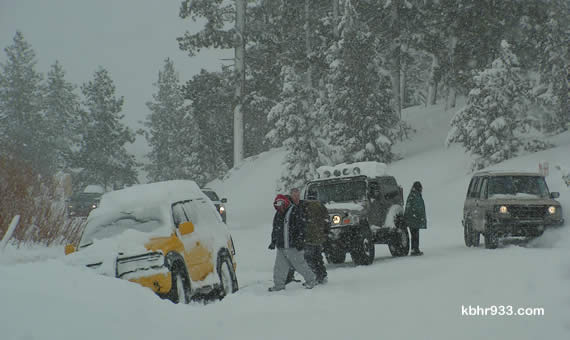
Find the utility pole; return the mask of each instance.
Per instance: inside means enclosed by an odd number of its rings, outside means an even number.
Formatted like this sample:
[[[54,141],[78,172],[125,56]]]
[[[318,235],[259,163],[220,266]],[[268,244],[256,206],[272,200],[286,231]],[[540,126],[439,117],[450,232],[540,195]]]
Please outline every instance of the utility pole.
[[[238,167],[242,162],[244,153],[243,146],[244,132],[243,113],[242,108],[245,91],[245,22],[246,0],[235,0],[236,10],[235,32],[234,36],[235,42],[235,62],[236,86],[236,90],[235,94],[236,98],[236,105],[234,109],[234,167]]]

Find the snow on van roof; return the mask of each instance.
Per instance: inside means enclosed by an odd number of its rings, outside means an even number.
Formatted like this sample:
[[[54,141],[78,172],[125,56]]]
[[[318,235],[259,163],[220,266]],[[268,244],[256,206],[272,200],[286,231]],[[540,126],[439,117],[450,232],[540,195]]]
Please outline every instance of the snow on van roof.
[[[387,165],[379,162],[368,161],[366,162],[359,162],[347,164],[348,163],[343,163],[333,166],[322,166],[316,169],[320,179],[335,178],[357,176],[378,177],[387,175]]]
[[[134,210],[149,209],[171,204],[177,201],[201,198],[205,197],[195,181],[183,180],[168,181],[136,185],[123,189],[106,193],[102,197],[98,208],[94,209],[90,215],[90,220],[93,215],[93,217],[111,213],[122,212],[128,212]]]

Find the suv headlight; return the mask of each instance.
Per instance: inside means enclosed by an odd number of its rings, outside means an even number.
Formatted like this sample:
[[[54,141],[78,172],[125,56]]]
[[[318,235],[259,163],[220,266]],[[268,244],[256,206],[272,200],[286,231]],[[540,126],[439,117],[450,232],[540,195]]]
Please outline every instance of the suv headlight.
[[[337,215],[334,215],[332,218],[332,223],[335,224],[340,224],[341,222],[341,216]]]
[[[553,215],[555,214],[557,210],[555,206],[552,206],[548,207],[548,210],[549,214]]]
[[[224,213],[225,209],[225,207],[224,206],[220,206],[219,211],[220,213]]]
[[[502,205],[504,206],[499,206],[498,211],[502,214],[506,214],[508,213],[508,209],[507,206]]]

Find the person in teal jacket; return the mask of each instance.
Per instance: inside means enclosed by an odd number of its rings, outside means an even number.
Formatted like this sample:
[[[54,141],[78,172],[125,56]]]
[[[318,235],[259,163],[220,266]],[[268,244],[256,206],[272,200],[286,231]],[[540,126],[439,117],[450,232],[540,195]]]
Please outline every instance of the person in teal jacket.
[[[404,216],[411,233],[411,246],[412,250],[411,255],[423,255],[419,248],[419,229],[427,229],[427,221],[424,201],[422,197],[422,184],[417,180],[413,185],[406,202],[405,212]]]

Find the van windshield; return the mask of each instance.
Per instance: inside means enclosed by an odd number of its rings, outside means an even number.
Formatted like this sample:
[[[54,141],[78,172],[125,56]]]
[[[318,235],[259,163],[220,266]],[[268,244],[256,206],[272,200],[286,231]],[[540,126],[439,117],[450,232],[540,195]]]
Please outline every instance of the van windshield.
[[[489,178],[488,193],[490,198],[506,198],[510,197],[525,198],[549,198],[549,192],[546,183],[543,177],[537,176],[497,176]]]
[[[324,203],[333,202],[362,201],[366,199],[366,185],[365,181],[354,181],[352,182],[322,183],[314,183],[308,186],[306,197],[309,199],[316,199]]]

